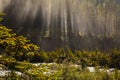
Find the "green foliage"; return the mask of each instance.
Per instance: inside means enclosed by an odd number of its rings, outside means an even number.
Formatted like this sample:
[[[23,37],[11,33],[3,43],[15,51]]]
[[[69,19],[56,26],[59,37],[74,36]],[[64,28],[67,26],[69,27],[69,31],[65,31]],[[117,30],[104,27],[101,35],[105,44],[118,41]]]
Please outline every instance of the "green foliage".
[[[71,66],[73,64],[68,64],[70,65],[66,64],[64,65],[62,71],[63,69],[62,73],[63,72],[62,74],[63,80],[119,80],[120,77],[117,76],[120,75],[120,71],[119,73],[118,70],[108,73],[105,69],[102,71],[98,68],[96,68],[95,72],[90,72],[87,68],[83,69],[82,69],[78,66],[79,67]]]
[[[21,78],[17,73],[16,75],[15,71],[11,71],[10,75],[6,77],[6,80],[21,80]]]
[[[3,52],[7,54],[6,55],[12,56],[19,60],[24,60],[26,56],[33,56],[31,55],[29,54],[31,53],[38,50],[40,48],[38,46],[31,43],[30,42],[27,38],[22,36],[18,36],[14,33],[12,33],[12,30],[7,28],[4,26],[0,26],[0,48],[1,48],[5,51]]]
[[[119,65],[120,67],[119,63],[120,65],[120,51],[115,49],[107,51],[108,52],[103,52],[99,50],[92,51],[88,51],[84,50],[73,52],[72,51],[68,49],[68,50],[59,49],[54,51],[48,52],[43,51],[41,52],[36,52],[33,58],[32,57],[32,61],[43,62],[51,62],[64,63],[68,63],[72,62],[73,63],[82,65],[83,67],[84,68],[88,66],[104,66],[120,68]]]
[[[82,65],[91,66],[100,66],[98,65],[104,66],[109,65],[111,61],[109,54],[101,53],[103,52],[96,50],[98,51],[78,51],[77,50],[76,55],[80,61],[78,62],[81,62]]]
[[[113,67],[116,67],[120,69],[120,50],[114,49],[113,49],[110,54],[112,64],[111,62],[111,66]]]
[[[40,54],[40,58],[39,56],[40,62],[48,62],[48,57],[45,51],[42,51]]]
[[[31,76],[31,78],[39,80],[59,80],[59,79],[61,76],[62,72],[61,71],[61,67],[57,64],[40,64],[37,66],[35,66],[30,69],[27,73],[27,74]],[[54,65],[54,69],[53,67]]]
[[[4,19],[2,18],[5,14],[0,12],[0,22]]]
[[[2,64],[9,68],[14,68],[14,67],[16,64],[16,59],[9,57],[4,57],[0,58],[0,64]]]
[[[103,70],[99,70],[101,69],[98,67],[95,68],[95,72],[91,72],[86,68],[82,69],[81,65],[76,66],[75,64],[69,63],[62,64],[52,63],[43,63],[37,64],[37,66],[32,64],[28,62],[19,62],[12,58],[7,58],[3,57],[5,58],[1,58],[0,63],[2,64],[6,64],[6,66],[9,65],[8,67],[15,70],[19,71],[25,74],[24,77],[26,77],[30,79],[31,80],[99,80],[97,79],[102,80],[119,80],[120,78],[120,74],[119,70],[115,69],[115,71],[109,72],[108,73],[106,68],[103,68]],[[13,72],[10,74],[13,76],[8,76],[7,79],[13,79],[11,80],[17,79],[21,80],[19,76]]]
[[[80,80],[80,75],[81,71],[82,71],[80,67],[71,66],[74,64],[66,64],[63,66],[62,73],[63,80]]]
[[[17,64],[16,64],[14,69],[18,71],[20,71],[24,73],[25,72],[26,72],[34,66],[30,63],[28,62],[23,61],[25,62],[17,62]]]
[[[5,39],[14,36],[15,34],[13,34],[11,33],[12,30],[7,28],[5,26],[0,26],[0,39],[1,41]],[[11,34],[10,34],[11,33]]]

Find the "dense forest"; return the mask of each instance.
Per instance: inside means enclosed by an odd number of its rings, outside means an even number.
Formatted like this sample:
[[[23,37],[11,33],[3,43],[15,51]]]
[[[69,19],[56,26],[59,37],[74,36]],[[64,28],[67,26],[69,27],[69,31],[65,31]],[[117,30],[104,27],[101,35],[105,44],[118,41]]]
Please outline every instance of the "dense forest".
[[[92,50],[98,48],[102,50],[111,49],[115,47],[119,49],[120,47],[120,39],[119,41],[120,35],[120,27],[119,29],[120,23],[120,1],[118,0],[68,0],[39,0],[25,0],[27,1],[21,0],[0,0],[1,6],[1,10],[6,13],[6,15],[3,22],[2,23],[8,26],[13,29],[16,33],[21,34],[27,37],[34,43],[40,46],[42,48],[40,49],[49,50],[54,50],[54,49],[63,47],[63,48],[67,46],[73,50],[85,49],[89,49]]]
[[[120,66],[120,50],[116,49],[112,49],[108,51],[104,52],[101,51],[97,49],[93,51],[88,51],[84,50],[72,52],[68,47],[67,50],[63,48],[52,51],[47,52],[45,51],[40,51],[38,46],[34,44],[31,43],[27,38],[22,36],[18,36],[17,34],[13,33],[12,29],[10,29],[5,26],[1,25],[0,28],[0,54],[1,52],[0,59],[0,79],[3,80],[47,80],[75,80],[73,79],[80,80],[85,80],[90,79],[97,80],[95,79],[104,80],[102,79],[109,80],[119,80],[120,78],[120,70],[119,72]],[[1,70],[4,71],[6,69],[11,69],[10,73],[6,72],[5,73],[3,72],[1,74]],[[4,19],[1,16],[0,20]],[[0,14],[0,15],[4,15],[5,14]],[[95,69],[93,68],[94,66],[95,68]],[[92,68],[92,73],[91,71]],[[15,72],[18,71],[20,72]]]
[[[120,80],[120,13],[120,0],[0,0],[0,80],[99,80]]]

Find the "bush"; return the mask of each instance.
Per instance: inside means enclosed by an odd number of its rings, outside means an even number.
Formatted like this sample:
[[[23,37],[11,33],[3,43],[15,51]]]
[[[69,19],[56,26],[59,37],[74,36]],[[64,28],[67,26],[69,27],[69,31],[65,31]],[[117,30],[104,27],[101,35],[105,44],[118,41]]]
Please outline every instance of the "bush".
[[[114,49],[112,49],[110,54],[111,60],[112,64],[111,62],[111,67],[115,67],[120,69],[120,50]]]
[[[38,51],[39,47],[38,46],[31,43],[30,42],[27,38],[22,36],[18,36],[14,33],[12,33],[12,30],[7,28],[4,26],[0,26],[0,49],[3,49],[4,52],[2,52],[8,56],[11,56],[17,59],[18,60],[25,60],[27,54],[28,55],[30,53],[35,52],[33,51]]]
[[[16,59],[9,57],[4,57],[0,58],[0,64],[2,64],[6,66],[8,68],[14,69],[16,64]]]

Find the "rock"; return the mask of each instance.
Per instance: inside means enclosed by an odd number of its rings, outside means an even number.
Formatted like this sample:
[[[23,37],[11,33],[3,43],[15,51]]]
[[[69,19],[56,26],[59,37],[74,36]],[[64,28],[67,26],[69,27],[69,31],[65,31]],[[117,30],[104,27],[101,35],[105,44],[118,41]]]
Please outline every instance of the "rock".
[[[95,72],[95,68],[93,67],[87,67],[87,69],[91,72]]]

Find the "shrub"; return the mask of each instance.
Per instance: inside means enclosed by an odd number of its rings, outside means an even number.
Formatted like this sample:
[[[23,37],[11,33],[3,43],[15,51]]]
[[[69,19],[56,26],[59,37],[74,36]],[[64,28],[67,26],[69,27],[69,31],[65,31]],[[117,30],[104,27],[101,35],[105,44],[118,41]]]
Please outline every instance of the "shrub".
[[[112,49],[110,54],[111,60],[112,64],[111,62],[111,67],[115,67],[120,69],[120,51],[116,49]]]
[[[25,60],[27,54],[31,52],[37,51],[39,48],[38,46],[31,43],[30,42],[27,38],[22,36],[18,36],[14,33],[12,33],[12,30],[7,28],[4,26],[0,26],[0,49],[3,49],[5,54],[8,56],[11,56],[19,60]]]

